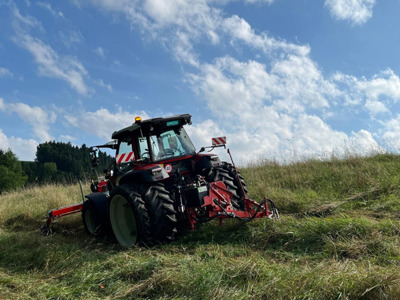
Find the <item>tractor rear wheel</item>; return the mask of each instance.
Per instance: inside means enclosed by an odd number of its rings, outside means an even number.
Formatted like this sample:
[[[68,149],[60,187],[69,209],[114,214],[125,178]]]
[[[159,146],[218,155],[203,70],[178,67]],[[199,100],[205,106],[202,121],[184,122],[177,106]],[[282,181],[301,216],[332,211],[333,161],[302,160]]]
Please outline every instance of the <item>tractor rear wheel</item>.
[[[147,245],[151,244],[151,231],[149,215],[141,196],[137,191],[128,186],[117,186],[112,192],[110,196],[110,220],[112,229],[115,236],[119,243],[124,246],[131,247],[137,244],[143,244]]]
[[[88,200],[83,203],[82,212],[82,218],[84,226],[85,229],[88,234],[94,236],[99,236],[104,233],[103,230],[104,229],[99,219],[98,211],[92,201]]]
[[[228,171],[228,174],[233,178],[233,182],[236,188],[236,193],[239,197],[239,201],[238,202],[240,206],[240,209],[244,210],[245,209],[244,204],[244,197],[247,197],[248,192],[246,183],[238,170],[236,174],[235,167],[231,164],[223,161],[222,166],[223,168]]]
[[[167,243],[172,241],[176,238],[178,222],[176,218],[176,212],[174,208],[174,202],[171,198],[169,191],[166,190],[163,184],[159,183],[155,183],[149,186],[142,185],[140,190],[149,213],[152,235],[155,242],[160,243]]]
[[[228,191],[229,191],[233,194],[231,199],[232,205],[235,209],[243,210],[245,209],[244,204],[244,197],[246,193],[247,196],[247,190],[246,185],[243,179],[239,173],[240,183],[233,166],[229,163],[223,162],[221,166],[214,167],[211,172],[207,179],[208,182],[222,181],[225,185]],[[245,194],[243,192],[240,184],[241,182],[245,191]]]

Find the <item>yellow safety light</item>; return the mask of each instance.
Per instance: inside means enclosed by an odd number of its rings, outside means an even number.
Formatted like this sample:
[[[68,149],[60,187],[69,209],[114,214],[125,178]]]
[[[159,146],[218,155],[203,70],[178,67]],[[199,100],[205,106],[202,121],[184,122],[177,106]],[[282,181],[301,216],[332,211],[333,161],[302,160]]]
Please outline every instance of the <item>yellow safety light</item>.
[[[142,120],[142,118],[138,116],[139,117],[135,117],[135,123],[140,123]]]

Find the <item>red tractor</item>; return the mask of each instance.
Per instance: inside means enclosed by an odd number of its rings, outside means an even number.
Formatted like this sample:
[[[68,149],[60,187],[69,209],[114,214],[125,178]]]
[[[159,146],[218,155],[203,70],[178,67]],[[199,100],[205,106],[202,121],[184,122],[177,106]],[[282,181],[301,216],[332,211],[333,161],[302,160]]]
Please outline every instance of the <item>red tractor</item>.
[[[108,234],[114,235],[120,245],[131,246],[138,244],[150,245],[173,241],[179,232],[189,229],[194,229],[197,223],[201,223],[215,219],[234,218],[245,220],[264,217],[271,218],[280,218],[273,202],[265,198],[260,204],[248,198],[246,184],[233,163],[221,162],[217,155],[204,153],[205,147],[197,152],[183,126],[191,123],[191,115],[185,114],[171,117],[143,120],[136,118],[135,123],[112,134],[112,142],[92,148],[92,165],[97,166],[97,148],[110,148],[116,150],[115,160],[105,172],[105,176],[97,182],[92,182],[92,193],[85,196],[86,200],[81,203],[49,211],[49,217],[45,229],[49,230],[51,222],[56,217],[81,211],[86,231],[91,235]],[[225,147],[226,141],[224,137],[213,139],[212,146],[206,148]]]

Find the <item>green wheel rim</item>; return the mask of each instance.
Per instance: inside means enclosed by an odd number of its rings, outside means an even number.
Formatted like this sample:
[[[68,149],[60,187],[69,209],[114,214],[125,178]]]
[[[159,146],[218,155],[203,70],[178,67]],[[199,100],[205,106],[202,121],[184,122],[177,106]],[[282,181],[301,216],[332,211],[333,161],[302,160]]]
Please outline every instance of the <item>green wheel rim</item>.
[[[90,234],[94,234],[97,228],[95,224],[93,211],[89,209],[85,211],[85,220],[86,226]]]
[[[132,246],[136,244],[137,240],[138,230],[137,232],[136,218],[134,213],[131,207],[126,199],[121,195],[115,195],[112,199],[110,205],[110,219],[112,228],[115,236],[119,243],[124,246]]]

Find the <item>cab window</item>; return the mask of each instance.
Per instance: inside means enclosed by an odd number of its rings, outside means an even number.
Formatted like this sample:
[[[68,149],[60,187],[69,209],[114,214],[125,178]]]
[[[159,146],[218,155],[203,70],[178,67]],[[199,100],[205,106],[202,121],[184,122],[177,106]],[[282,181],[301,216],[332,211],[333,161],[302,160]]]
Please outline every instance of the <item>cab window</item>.
[[[150,137],[150,140],[152,148],[153,159],[154,161],[178,157],[191,154],[195,154],[195,149],[183,128],[179,130],[170,130],[163,133],[159,135],[154,135]]]
[[[150,160],[150,156],[148,146],[147,139],[144,137],[139,137],[139,150],[138,148],[139,157],[143,159],[144,158],[149,158]]]
[[[132,149],[132,145],[131,138],[129,137],[122,139],[119,145],[118,153],[116,157],[116,160],[117,164],[122,163],[126,163],[131,161],[135,159],[134,156],[133,150]]]

